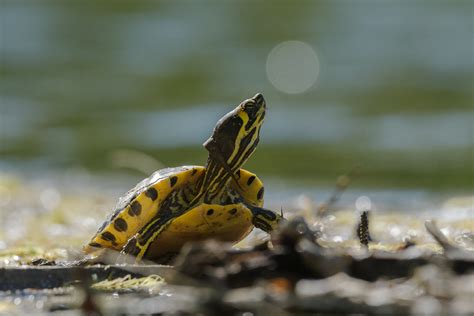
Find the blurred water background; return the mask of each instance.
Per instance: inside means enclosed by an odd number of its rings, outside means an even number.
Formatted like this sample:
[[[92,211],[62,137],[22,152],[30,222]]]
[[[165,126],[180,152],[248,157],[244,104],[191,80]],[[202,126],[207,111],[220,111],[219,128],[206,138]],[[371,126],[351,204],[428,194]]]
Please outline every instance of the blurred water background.
[[[118,197],[156,169],[187,164],[203,165],[208,154],[201,145],[209,136],[217,120],[243,100],[261,91],[267,100],[267,112],[259,146],[245,167],[261,176],[265,184],[265,206],[275,210],[284,209],[286,218],[300,214],[319,235],[318,241],[329,248],[360,248],[356,232],[359,211],[370,210],[370,231],[373,241],[369,248],[396,252],[413,243],[421,249],[441,253],[441,248],[423,226],[424,220],[434,218],[447,238],[462,249],[474,250],[473,163],[474,41],[473,1],[305,1],[242,1],[45,0],[0,0],[0,267],[22,265],[38,258],[59,261],[83,257],[82,248],[116,204]],[[455,288],[445,271],[415,274],[415,283],[377,282],[366,303],[391,307],[390,293],[399,291],[404,305],[414,297],[425,314],[465,301],[448,299]],[[54,311],[72,308],[63,292],[35,292],[0,292],[0,314],[31,314],[54,309],[54,294],[61,302]],[[117,293],[103,295],[113,310],[137,312],[175,305],[173,299],[185,297],[185,305],[193,305],[186,293],[156,294],[165,300],[132,301]],[[359,165],[360,174],[338,201],[319,217],[316,211],[332,193],[337,177]],[[269,236],[256,229],[236,247],[252,246]],[[326,279],[318,292],[328,296]],[[273,309],[276,292],[268,295]],[[470,278],[458,279],[464,289]]]
[[[0,12],[1,30],[0,168],[6,173],[28,178],[57,173],[67,176],[67,183],[84,183],[84,175],[114,176],[123,188],[128,188],[155,168],[188,164],[204,164],[207,154],[201,144],[210,134],[218,118],[244,99],[262,91],[269,107],[259,147],[245,167],[257,173],[270,187],[267,192],[276,199],[317,187],[329,193],[337,176],[358,165],[362,166],[361,176],[353,185],[354,191],[388,190],[384,198],[396,200],[391,190],[407,189],[409,199],[417,199],[419,192],[472,193],[473,176],[473,7],[471,1],[410,1],[404,2],[352,1],[119,1],[112,4],[106,1],[42,1],[2,0]]]

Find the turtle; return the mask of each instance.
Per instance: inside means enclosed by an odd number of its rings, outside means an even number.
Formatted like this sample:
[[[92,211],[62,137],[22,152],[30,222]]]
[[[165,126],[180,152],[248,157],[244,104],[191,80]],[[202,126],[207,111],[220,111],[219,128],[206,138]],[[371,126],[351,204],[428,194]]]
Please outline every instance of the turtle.
[[[155,260],[169,253],[178,252],[183,245],[189,241],[211,238],[227,242],[236,243],[246,237],[254,227],[269,233],[277,227],[283,216],[271,210],[263,208],[264,198],[264,187],[262,181],[253,173],[241,168],[255,150],[259,140],[260,129],[264,120],[266,109],[266,103],[262,94],[258,93],[254,97],[244,100],[234,109],[222,117],[217,123],[210,138],[202,144],[209,153],[205,166],[183,166],[158,170],[142,181],[120,198],[114,210],[83,249],[87,254],[104,248],[113,249],[121,253],[135,256],[137,261],[144,259]]]

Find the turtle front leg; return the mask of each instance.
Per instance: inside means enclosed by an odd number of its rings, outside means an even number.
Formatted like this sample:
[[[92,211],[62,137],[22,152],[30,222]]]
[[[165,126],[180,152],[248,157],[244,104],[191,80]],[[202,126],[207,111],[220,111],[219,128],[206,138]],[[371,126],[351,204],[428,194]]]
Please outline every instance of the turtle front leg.
[[[250,206],[249,207],[253,215],[253,224],[258,228],[268,233],[269,233],[276,229],[280,223],[286,221],[282,214],[278,214],[271,210],[260,207]]]
[[[143,253],[143,246],[139,244],[138,239],[138,234],[137,234],[133,236],[127,241],[127,242],[120,253],[122,255],[132,255],[136,257],[137,257],[137,261],[140,261],[143,256],[142,251]]]

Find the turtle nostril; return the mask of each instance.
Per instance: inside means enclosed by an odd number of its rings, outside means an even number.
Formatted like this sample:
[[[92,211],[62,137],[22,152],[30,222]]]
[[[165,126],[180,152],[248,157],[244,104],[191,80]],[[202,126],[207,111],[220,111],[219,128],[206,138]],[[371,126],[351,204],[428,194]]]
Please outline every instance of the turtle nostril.
[[[261,93],[257,93],[252,99],[256,101],[254,102],[258,105],[261,105],[265,103],[265,101],[263,95]]]

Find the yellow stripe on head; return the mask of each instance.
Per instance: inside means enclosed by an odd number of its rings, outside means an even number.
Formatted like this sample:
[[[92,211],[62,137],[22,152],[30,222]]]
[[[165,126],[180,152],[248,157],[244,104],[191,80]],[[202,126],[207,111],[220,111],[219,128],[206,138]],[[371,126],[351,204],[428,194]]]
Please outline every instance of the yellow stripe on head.
[[[255,149],[259,141],[259,134],[265,113],[265,100],[261,94],[257,94],[253,98],[245,100],[238,106],[219,120],[210,138],[204,143],[204,147],[209,151],[209,156],[207,165],[205,178],[200,188],[200,193],[196,196],[195,201],[199,200],[204,194],[208,202],[219,196],[229,179],[233,178],[236,183],[238,182],[235,174],[251,155]]]

